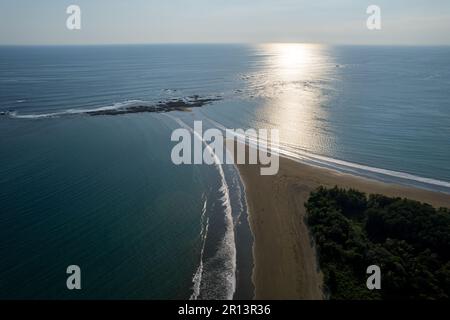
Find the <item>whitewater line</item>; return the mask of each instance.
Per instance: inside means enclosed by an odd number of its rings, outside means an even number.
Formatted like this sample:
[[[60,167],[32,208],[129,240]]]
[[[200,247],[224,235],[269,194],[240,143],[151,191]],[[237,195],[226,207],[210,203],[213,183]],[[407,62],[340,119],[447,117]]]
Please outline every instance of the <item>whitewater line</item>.
[[[314,161],[318,167],[328,166],[333,168],[338,171],[349,170],[355,169],[377,174],[400,179],[413,181],[433,186],[447,188],[450,194],[450,182],[424,177],[402,172],[379,168],[332,158],[311,153],[306,151],[300,150],[296,147],[284,145],[280,144],[275,146],[272,145],[272,150],[276,151],[279,154],[299,163],[314,165]],[[245,143],[245,139],[248,139],[249,145],[253,147],[258,147],[258,142],[257,138],[243,135],[233,131],[229,131],[235,136]],[[205,116],[205,118],[218,128],[224,131],[227,130],[223,125],[216,121]],[[265,140],[266,145],[269,145],[269,141]],[[359,172],[352,171],[357,174]]]
[[[87,109],[79,108],[65,109],[61,111],[46,113],[40,113],[20,114],[16,111],[8,111],[4,112],[6,116],[16,119],[33,119],[56,118],[65,116],[76,115],[81,115],[90,113],[94,112],[107,111],[119,110],[121,109],[139,105],[151,105],[150,101],[136,100],[125,100],[127,101],[115,103],[109,106],[105,106]]]
[[[222,185],[219,191],[224,196],[220,199],[225,206],[226,229],[224,239],[222,239],[222,246],[217,251],[215,257],[219,254],[224,254],[229,256],[229,260],[227,260],[231,265],[227,266],[232,270],[224,270],[228,271],[225,276],[227,280],[228,287],[226,300],[232,300],[236,289],[236,247],[234,231],[234,223],[232,213],[229,189],[222,166],[219,159],[209,144],[208,145],[201,135],[180,119],[166,113],[163,115],[165,115],[173,120],[183,127],[190,131],[198,139],[203,143],[210,154],[213,157],[214,163],[220,174]],[[229,251],[222,252],[228,249]]]
[[[202,242],[202,246],[200,254],[200,260],[199,265],[196,271],[192,280],[194,284],[193,288],[193,292],[189,299],[190,300],[197,300],[200,294],[200,289],[202,280],[203,270],[203,258],[206,241],[209,227],[209,219],[206,215],[207,201],[206,195],[204,197],[204,202],[202,210],[201,220],[202,224],[201,238]],[[206,216],[206,222],[204,221]]]

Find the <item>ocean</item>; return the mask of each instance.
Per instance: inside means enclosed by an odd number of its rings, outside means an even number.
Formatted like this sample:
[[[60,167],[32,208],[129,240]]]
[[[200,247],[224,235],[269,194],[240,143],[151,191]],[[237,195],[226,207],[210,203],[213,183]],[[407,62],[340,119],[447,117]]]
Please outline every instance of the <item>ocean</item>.
[[[180,126],[191,127],[194,120],[203,120],[204,127],[227,128],[263,128],[280,130],[279,153],[296,160],[380,180],[450,193],[450,47],[331,46],[311,44],[263,44],[259,45],[171,45],[0,47],[0,257],[0,298],[43,299],[215,299],[252,298],[254,289],[251,280],[253,239],[250,231],[244,186],[234,165],[174,165],[171,161],[171,133]],[[148,105],[192,96],[221,98],[189,112],[144,113],[90,116],[88,111],[115,110],[134,105]],[[69,291],[66,287],[66,267],[73,264],[81,267],[82,290]]]

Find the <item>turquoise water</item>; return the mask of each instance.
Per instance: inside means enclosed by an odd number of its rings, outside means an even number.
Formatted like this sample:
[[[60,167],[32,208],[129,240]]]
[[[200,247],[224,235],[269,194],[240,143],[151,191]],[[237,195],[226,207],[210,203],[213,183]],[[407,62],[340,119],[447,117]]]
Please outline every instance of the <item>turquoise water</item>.
[[[242,184],[233,166],[174,166],[170,159],[172,131],[183,123],[191,127],[193,119],[203,119],[205,127],[250,128],[276,128],[280,130],[282,153],[298,160],[376,178],[450,193],[450,47],[334,47],[315,45],[276,44],[251,46],[230,45],[105,46],[101,47],[0,47],[0,112],[9,112],[0,118],[0,298],[218,298],[251,297],[251,238],[246,221],[246,207]],[[148,103],[191,95],[222,96],[223,100],[188,113],[148,114],[90,117],[82,114],[83,110],[127,105],[136,101]],[[66,266],[78,264],[82,271],[82,290],[75,292],[66,289]]]
[[[171,144],[167,142],[175,125],[169,118],[151,114],[120,117],[76,118],[55,121],[51,119],[2,123],[2,167],[0,171],[2,189],[1,198],[1,252],[3,256],[0,270],[1,298],[189,298],[193,293],[193,279],[200,263],[200,252],[203,247],[203,278],[214,273],[214,279],[202,283],[202,297],[228,298],[228,280],[214,286],[214,280],[228,275],[224,271],[235,270],[228,263],[228,255],[217,256],[216,252],[219,248],[230,249],[221,241],[225,238],[224,213],[228,204],[223,202],[221,192],[222,182],[216,168],[207,166],[175,166],[170,161]],[[82,269],[83,289],[79,292],[71,292],[65,288],[66,266],[77,263]],[[207,223],[209,232],[207,242],[203,239]],[[214,258],[215,266],[208,269],[208,260]],[[240,208],[234,207],[235,214],[241,214]],[[215,288],[222,288],[224,292],[214,293]]]

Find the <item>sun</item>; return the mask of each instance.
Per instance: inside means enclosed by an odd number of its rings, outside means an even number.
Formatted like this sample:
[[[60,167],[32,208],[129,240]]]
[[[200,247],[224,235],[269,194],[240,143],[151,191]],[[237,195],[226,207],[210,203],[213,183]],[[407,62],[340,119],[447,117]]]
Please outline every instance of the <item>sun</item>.
[[[282,81],[294,81],[304,77],[313,59],[313,49],[310,44],[288,43],[278,43],[276,44],[271,44],[271,50],[274,54],[274,64],[277,68],[277,74]]]

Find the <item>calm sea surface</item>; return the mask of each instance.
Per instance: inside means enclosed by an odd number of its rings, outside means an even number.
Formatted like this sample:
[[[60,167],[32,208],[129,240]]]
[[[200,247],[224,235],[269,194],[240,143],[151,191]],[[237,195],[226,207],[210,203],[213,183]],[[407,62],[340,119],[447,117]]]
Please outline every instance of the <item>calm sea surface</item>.
[[[248,229],[243,186],[234,166],[174,166],[171,161],[171,132],[182,124],[191,127],[193,120],[203,120],[204,127],[233,128],[275,128],[280,130],[282,153],[298,160],[379,179],[450,193],[450,47],[365,47],[280,44],[250,46],[238,45],[175,45],[68,47],[0,47],[0,113],[0,159],[0,298],[214,298],[251,297],[251,236]],[[86,109],[118,108],[135,103],[151,103],[193,95],[204,97],[222,96],[222,100],[190,112],[153,113],[90,117],[82,114]],[[66,267],[72,264],[80,265],[82,272],[82,291],[66,290]]]

